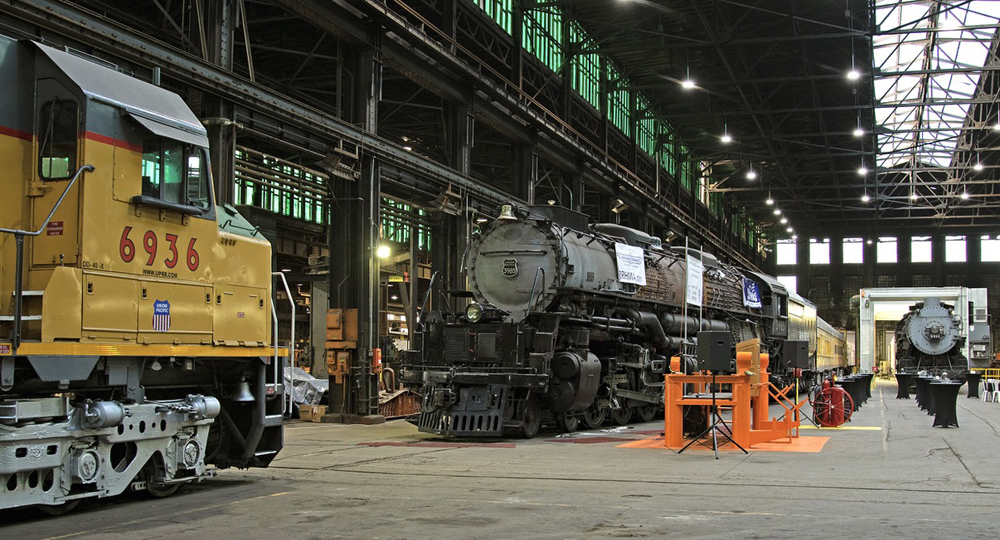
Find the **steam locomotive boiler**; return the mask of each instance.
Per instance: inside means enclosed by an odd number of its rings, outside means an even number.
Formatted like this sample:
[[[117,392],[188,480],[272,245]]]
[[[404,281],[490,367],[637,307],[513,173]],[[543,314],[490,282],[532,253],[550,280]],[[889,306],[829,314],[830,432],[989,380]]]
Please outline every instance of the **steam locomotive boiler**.
[[[214,467],[266,467],[282,447],[281,352],[272,346],[271,245],[231,206],[217,206],[213,195],[206,128],[177,95],[76,54],[31,42],[18,42],[0,36],[0,73],[6,85],[0,96],[0,155],[6,168],[0,183],[0,357],[0,509],[34,505],[62,512],[85,498],[114,496],[130,489],[166,497],[182,485],[214,476]]]
[[[966,339],[962,335],[962,320],[951,305],[941,303],[940,298],[928,297],[924,301],[911,306],[909,311],[897,325],[895,332],[897,371],[904,372],[926,371],[938,375],[946,371],[950,378],[964,380],[969,368],[968,360],[962,352]]]
[[[607,416],[622,425],[634,415],[647,422],[656,416],[663,404],[663,374],[668,370],[668,359],[692,344],[700,330],[730,331],[734,343],[755,337],[770,340],[787,338],[787,293],[772,277],[741,271],[709,254],[662,246],[660,240],[642,232],[615,224],[588,224],[584,215],[556,207],[533,207],[519,214],[506,205],[500,217],[471,242],[465,259],[473,301],[463,313],[427,312],[411,339],[412,349],[404,354],[403,380],[423,395],[423,409],[414,421],[421,431],[454,436],[499,436],[510,430],[528,438],[536,434],[542,421],[554,421],[564,430],[599,427]],[[686,277],[690,259],[704,267],[700,308],[685,309]]]

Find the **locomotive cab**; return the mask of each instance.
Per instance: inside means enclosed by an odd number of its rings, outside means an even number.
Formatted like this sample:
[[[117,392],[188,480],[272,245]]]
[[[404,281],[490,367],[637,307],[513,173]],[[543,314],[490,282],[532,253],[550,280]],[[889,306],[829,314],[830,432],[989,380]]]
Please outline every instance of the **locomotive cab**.
[[[149,344],[267,344],[270,333],[270,245],[232,208],[215,207],[206,130],[178,95],[119,73],[94,66],[94,61],[35,43],[33,144],[24,160],[31,168],[20,220],[27,230],[45,229],[42,234],[25,243],[28,291],[44,291],[39,307],[37,293],[26,295],[25,338],[46,342],[91,340]],[[47,216],[63,195],[67,183],[87,164],[95,165],[95,171],[83,173],[46,225]],[[10,295],[4,295],[0,308],[9,313]]]

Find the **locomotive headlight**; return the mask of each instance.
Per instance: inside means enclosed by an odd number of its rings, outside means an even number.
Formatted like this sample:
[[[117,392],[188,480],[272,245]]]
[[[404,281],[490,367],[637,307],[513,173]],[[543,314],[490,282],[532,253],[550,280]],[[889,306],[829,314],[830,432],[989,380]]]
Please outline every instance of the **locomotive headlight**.
[[[484,310],[480,304],[476,303],[472,303],[467,306],[465,312],[465,316],[468,322],[473,323],[478,323],[482,319]]]

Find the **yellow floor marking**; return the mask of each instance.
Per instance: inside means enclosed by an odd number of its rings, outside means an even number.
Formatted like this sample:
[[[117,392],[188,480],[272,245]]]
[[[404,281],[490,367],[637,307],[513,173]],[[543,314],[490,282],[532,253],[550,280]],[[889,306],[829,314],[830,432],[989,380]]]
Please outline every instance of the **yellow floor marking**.
[[[852,426],[830,427],[801,426],[800,426],[799,430],[800,429],[832,430],[848,430],[871,431],[881,431],[883,428],[879,426]]]
[[[76,536],[90,532],[91,531],[79,531],[81,532],[77,532],[59,536],[51,537],[50,537],[44,540],[57,540],[71,537]]]

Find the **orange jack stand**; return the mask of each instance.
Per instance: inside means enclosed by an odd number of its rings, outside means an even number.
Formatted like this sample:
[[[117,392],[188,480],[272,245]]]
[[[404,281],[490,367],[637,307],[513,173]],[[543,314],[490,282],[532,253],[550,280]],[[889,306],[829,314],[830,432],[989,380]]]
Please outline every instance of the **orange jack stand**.
[[[716,385],[731,384],[731,396],[716,397],[715,404],[720,410],[729,409],[731,413],[730,427],[732,440],[746,449],[755,444],[786,439],[790,444],[792,437],[798,437],[799,413],[806,400],[794,404],[789,398],[790,386],[779,391],[768,382],[768,354],[759,354],[759,340],[755,339],[737,344],[737,375],[715,375],[714,380]],[[675,373],[665,376],[665,446],[669,448],[682,448],[686,443],[683,434],[683,406],[712,406],[712,398],[705,391],[712,382],[713,376],[707,373],[687,375]],[[769,419],[769,402],[771,397],[784,408],[784,415],[780,418]],[[697,396],[685,396],[685,384],[691,384],[698,392]]]

